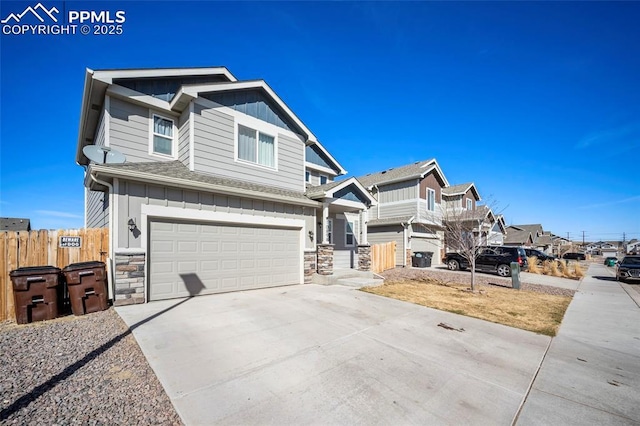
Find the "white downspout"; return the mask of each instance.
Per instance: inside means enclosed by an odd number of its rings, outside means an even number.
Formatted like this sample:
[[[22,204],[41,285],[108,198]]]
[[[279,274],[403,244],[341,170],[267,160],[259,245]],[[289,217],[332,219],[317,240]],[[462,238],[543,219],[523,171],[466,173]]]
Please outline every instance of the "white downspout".
[[[99,184],[106,186],[109,190],[109,235],[108,239],[109,249],[107,261],[108,267],[108,272],[111,284],[108,289],[109,297],[113,300],[115,300],[115,275],[113,265],[114,258],[113,253],[114,253],[113,240],[113,188],[112,184],[98,179],[90,172],[89,175],[93,181]]]

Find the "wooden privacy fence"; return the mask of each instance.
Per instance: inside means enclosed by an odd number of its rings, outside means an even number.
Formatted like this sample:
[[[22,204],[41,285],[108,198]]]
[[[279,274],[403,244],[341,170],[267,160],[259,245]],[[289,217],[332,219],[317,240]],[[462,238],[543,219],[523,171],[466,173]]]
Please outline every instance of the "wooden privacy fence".
[[[393,242],[371,245],[371,259],[372,271],[375,273],[380,273],[384,271],[395,267],[396,249],[396,242],[392,241]]]
[[[0,321],[15,318],[13,291],[12,283],[9,275],[11,271],[21,267],[38,266],[54,266],[63,268],[73,263],[88,261],[99,261],[106,262],[108,250],[108,229],[102,228],[100,229],[59,230],[44,230],[9,232],[0,232]],[[60,237],[80,237],[81,247],[60,247]]]

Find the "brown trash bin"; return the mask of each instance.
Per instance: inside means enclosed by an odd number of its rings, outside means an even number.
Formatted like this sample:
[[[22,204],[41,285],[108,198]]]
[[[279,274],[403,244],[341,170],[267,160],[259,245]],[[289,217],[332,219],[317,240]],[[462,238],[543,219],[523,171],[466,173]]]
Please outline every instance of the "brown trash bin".
[[[68,290],[72,313],[76,316],[105,310],[108,308],[107,299],[106,272],[105,263],[96,261],[71,264],[66,267],[62,270],[64,275]]]
[[[36,267],[27,267],[19,268],[10,272],[10,277],[12,281],[13,287],[16,321],[19,325],[38,321],[54,319],[58,316],[58,300],[60,269],[52,266],[40,266]]]

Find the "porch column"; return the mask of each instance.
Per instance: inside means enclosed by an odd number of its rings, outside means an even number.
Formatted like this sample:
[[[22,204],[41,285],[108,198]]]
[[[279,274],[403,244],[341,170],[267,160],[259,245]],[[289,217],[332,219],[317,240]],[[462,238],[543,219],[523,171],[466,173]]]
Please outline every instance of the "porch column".
[[[367,245],[369,244],[368,239],[368,229],[367,225],[368,221],[368,210],[364,210],[362,214],[361,227],[362,231],[361,240],[361,244],[363,245]]]
[[[322,244],[324,245],[329,244],[328,237],[327,221],[329,212],[329,205],[327,202],[323,203],[322,214]]]

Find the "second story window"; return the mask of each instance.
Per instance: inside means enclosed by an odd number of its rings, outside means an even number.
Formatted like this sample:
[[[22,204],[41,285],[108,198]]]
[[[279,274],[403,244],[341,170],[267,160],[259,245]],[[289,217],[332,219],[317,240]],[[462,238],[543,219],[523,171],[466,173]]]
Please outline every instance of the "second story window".
[[[309,171],[306,171],[305,174],[305,182],[310,183],[311,179],[311,175]]]
[[[432,188],[427,188],[427,210],[432,212],[435,211],[435,192]]]
[[[173,156],[173,128],[174,124],[173,120],[153,114],[152,118],[153,122],[152,133],[152,153],[162,155]]]
[[[275,137],[263,133],[245,126],[238,125],[238,159],[254,163],[271,168],[275,168]]]
[[[472,200],[468,198],[466,200],[466,206],[467,210],[471,210],[473,209]]]
[[[324,175],[320,175],[319,177],[320,183],[320,185],[323,185],[327,183],[328,179],[328,177]]]

